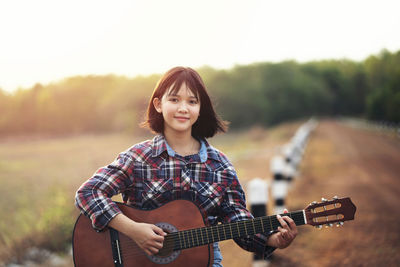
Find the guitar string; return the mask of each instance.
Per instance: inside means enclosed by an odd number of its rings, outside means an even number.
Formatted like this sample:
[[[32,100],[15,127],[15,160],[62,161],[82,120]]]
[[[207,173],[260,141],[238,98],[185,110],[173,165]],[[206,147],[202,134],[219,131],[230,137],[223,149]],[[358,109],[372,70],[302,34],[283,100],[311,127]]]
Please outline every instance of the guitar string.
[[[170,233],[168,234],[169,238],[174,238],[178,233],[184,237],[182,238],[178,238],[179,240],[183,240],[196,246],[204,243],[205,244],[211,243],[215,241],[223,240],[228,239],[239,237],[238,234],[234,235],[226,235],[226,230],[227,224],[220,224],[220,225],[195,229],[186,230],[178,232]],[[261,221],[261,218],[256,218],[254,222],[260,225],[256,226],[252,224],[253,225],[245,225],[251,223],[248,221],[240,221],[244,223],[236,226],[240,227],[239,231],[243,232],[249,228],[250,234],[254,234],[253,231],[255,227],[256,233],[263,232],[264,228]],[[195,242],[193,235],[195,236],[197,241],[199,240],[199,232],[205,235],[207,242]],[[275,218],[271,217],[274,229],[280,226],[279,221]],[[209,242],[210,240],[209,234],[217,236],[223,235],[225,237],[217,240],[213,240],[216,238],[212,238],[213,241]],[[294,218],[297,225],[298,225],[304,222],[298,219]],[[263,217],[264,220],[270,217]],[[175,243],[171,245],[175,245]],[[221,232],[224,231],[224,233]]]
[[[123,252],[123,258],[127,259],[133,257],[135,257],[141,255],[146,255],[144,251],[138,247],[138,245],[133,241],[122,246],[121,249]],[[175,247],[175,243],[173,239],[168,240],[170,241],[168,245],[163,247],[163,249],[172,249]],[[239,237],[236,233],[233,238]],[[260,230],[262,230],[262,228],[257,229]],[[187,248],[191,248],[190,246]]]
[[[127,252],[126,250],[124,254],[123,252],[123,257],[126,258],[128,258],[142,254],[142,255],[146,255],[142,249],[141,249],[132,241],[131,243],[130,241],[133,250]],[[169,240],[169,245],[168,245],[162,248],[167,249],[173,249],[175,246],[174,240],[170,239]],[[129,249],[129,245],[126,245],[126,244],[121,248],[124,250]],[[261,228],[257,230],[262,230],[262,228]],[[236,236],[232,238],[239,237],[237,236]],[[188,248],[190,248],[189,246]]]
[[[216,235],[219,231],[224,230],[224,235],[225,239],[234,239],[244,235],[245,230],[248,231],[248,226],[251,234],[248,235],[253,235],[253,231],[260,233],[264,231],[263,223],[270,223],[266,220],[269,220],[273,229],[277,229],[280,224],[276,216],[271,216],[267,217],[259,217],[252,220],[259,225],[253,224],[249,226],[251,220],[247,221],[242,221],[236,222],[237,232],[233,233],[227,238],[226,231],[222,228],[230,226],[235,223],[227,224],[222,224],[210,227],[206,227],[195,229],[186,230],[178,232],[169,233],[164,242],[165,247],[161,248],[173,251],[177,250],[181,250],[213,243],[220,240],[224,240],[224,238],[219,238],[219,240],[214,240]],[[146,254],[134,241],[128,238],[128,242],[120,248],[125,251],[122,255],[123,258],[128,258]],[[297,225],[301,225],[304,224],[302,211],[300,212],[294,212],[290,214],[284,214],[281,216],[290,215]],[[194,234],[194,235],[198,235],[201,230],[206,236],[207,242],[203,242],[200,244],[195,244],[195,240],[193,236],[193,231],[197,230],[198,232]],[[183,239],[184,246],[180,247]],[[179,234],[184,237],[180,239]],[[266,229],[270,229],[269,225]],[[191,236],[188,234],[192,232]],[[178,238],[176,238],[178,234]]]
[[[132,241],[125,244],[124,245],[121,249],[126,250],[126,249],[130,250],[130,252],[124,251],[126,252],[122,255],[125,257],[136,256],[140,254],[145,254],[143,250],[139,248],[137,244],[132,240]],[[163,249],[173,250],[176,246],[176,242],[175,242],[174,238],[178,233],[179,232],[169,233],[169,238],[165,242],[166,246],[163,247]],[[184,238],[187,242],[192,244],[191,246],[187,246],[186,248],[190,248],[193,247],[200,246],[200,244],[194,244],[194,238],[192,238],[191,243],[190,241],[190,237],[186,238]],[[227,239],[241,237],[240,233],[235,233],[232,237]],[[256,230],[256,232],[262,231],[264,227],[257,226],[259,227],[254,227]],[[243,231],[246,227],[245,225],[239,225],[239,231]],[[273,227],[276,228],[280,225],[276,219],[276,222],[273,222]],[[206,243],[202,245],[204,245],[209,244],[215,242],[214,240]],[[210,227],[209,230],[218,230],[218,229]],[[180,233],[185,232],[187,233],[193,230],[187,230]],[[205,228],[199,228],[202,229],[207,229]],[[257,218],[255,219],[259,219],[261,218]],[[181,248],[181,249],[185,249],[185,248]],[[207,240],[210,241],[210,239]]]
[[[175,241],[185,240],[185,243],[189,243],[195,246],[202,244],[206,244],[227,239],[235,238],[241,236],[241,233],[237,233],[230,235],[222,234],[222,231],[225,226],[220,224],[219,227],[211,228],[204,228],[194,229],[182,231],[180,233],[176,232],[168,234],[168,239],[175,239],[176,235],[182,235],[184,238],[179,238],[173,242],[174,243],[169,246],[173,246],[177,245]],[[254,227],[250,226],[243,225],[239,225],[239,231],[243,233],[247,228],[255,228],[256,232],[257,233],[261,232],[265,229],[259,225]],[[195,238],[193,236],[193,232],[197,230],[194,234],[195,237],[197,237],[196,240],[199,240],[199,232],[204,233],[207,242],[195,242]],[[216,238],[210,238],[211,231],[213,233],[212,236],[222,235],[225,237],[217,240],[213,240]],[[250,235],[253,234],[254,229],[249,229]],[[275,228],[277,228],[277,223],[273,222]],[[260,220],[257,224],[261,224]],[[188,245],[190,246],[185,247],[192,247],[192,245]]]

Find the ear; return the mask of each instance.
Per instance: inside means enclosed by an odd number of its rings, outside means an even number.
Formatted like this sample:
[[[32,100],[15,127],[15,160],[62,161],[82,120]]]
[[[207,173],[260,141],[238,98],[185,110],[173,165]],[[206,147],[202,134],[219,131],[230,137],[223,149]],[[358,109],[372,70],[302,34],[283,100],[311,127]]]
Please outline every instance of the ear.
[[[158,98],[154,98],[153,101],[153,105],[156,110],[158,113],[162,113],[161,102],[162,101]]]

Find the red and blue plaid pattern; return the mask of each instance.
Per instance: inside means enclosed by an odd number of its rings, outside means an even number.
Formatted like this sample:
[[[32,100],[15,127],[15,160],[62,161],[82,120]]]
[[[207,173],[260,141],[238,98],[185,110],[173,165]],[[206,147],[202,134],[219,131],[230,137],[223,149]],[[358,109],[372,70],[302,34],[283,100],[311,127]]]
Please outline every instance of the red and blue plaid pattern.
[[[166,140],[161,134],[150,140],[140,143],[121,153],[116,160],[107,166],[101,168],[79,188],[76,194],[76,205],[85,215],[90,217],[94,228],[98,230],[104,229],[113,217],[122,212],[110,198],[121,193],[125,202],[139,209],[150,210],[177,199],[185,199],[194,202],[206,217],[206,222],[210,225],[214,225],[220,222],[230,222],[246,220],[253,218],[246,208],[245,201],[245,196],[234,169],[225,155],[210,145],[206,140],[202,140],[202,149],[205,147],[206,157],[201,157],[201,153],[194,155],[183,157],[177,154],[171,156],[168,152]],[[256,235],[234,240],[244,249],[268,256],[274,250],[266,245],[267,235]]]

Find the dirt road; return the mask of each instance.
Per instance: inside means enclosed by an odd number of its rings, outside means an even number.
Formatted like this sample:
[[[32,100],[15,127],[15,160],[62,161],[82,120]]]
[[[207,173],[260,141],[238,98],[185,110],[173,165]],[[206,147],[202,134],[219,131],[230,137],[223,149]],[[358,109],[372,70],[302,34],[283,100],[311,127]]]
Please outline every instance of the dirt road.
[[[299,235],[291,247],[276,253],[272,266],[400,266],[400,260],[400,207],[400,139],[394,136],[390,137],[376,132],[367,131],[349,127],[337,122],[327,121],[321,123],[314,133],[308,146],[306,155],[302,167],[301,177],[295,183],[288,199],[290,209],[301,208],[302,203],[308,203],[321,197],[330,198],[335,195],[351,197],[357,208],[355,220],[349,222],[342,228],[316,230],[309,227],[301,227]]]
[[[294,181],[288,196],[287,203],[290,210],[304,209],[313,200],[320,201],[321,197],[330,198],[336,195],[340,197],[349,196],[357,207],[355,220],[346,222],[343,228],[326,228],[319,230],[307,225],[299,228],[299,235],[289,248],[275,252],[270,266],[400,266],[400,155],[400,141],[399,137],[383,135],[377,132],[363,130],[351,127],[335,121],[322,121],[313,133],[308,144],[305,156],[302,162],[300,176]],[[221,244],[225,257],[224,266],[251,266],[252,256],[241,252],[233,243]],[[257,172],[254,168],[256,164],[252,164],[252,171]],[[265,164],[259,167],[264,172]]]

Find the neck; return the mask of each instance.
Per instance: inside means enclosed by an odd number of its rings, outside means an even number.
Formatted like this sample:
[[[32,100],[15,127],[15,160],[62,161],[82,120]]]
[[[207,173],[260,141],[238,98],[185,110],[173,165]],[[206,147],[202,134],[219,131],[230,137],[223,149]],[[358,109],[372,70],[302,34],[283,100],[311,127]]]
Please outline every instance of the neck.
[[[164,134],[169,146],[176,152],[180,155],[183,156],[192,155],[190,154],[195,154],[199,151],[200,147],[200,143],[194,138],[192,136],[190,132],[188,134],[187,132],[183,133],[172,133],[168,131],[165,131]]]
[[[272,216],[259,217],[249,220],[235,222],[223,224],[219,224],[214,226],[186,230],[172,233],[167,235],[166,239],[167,239],[166,243],[173,242],[173,250],[180,250],[230,239],[262,233],[268,233],[279,228],[280,224],[275,214]],[[304,210],[300,210],[280,215],[288,216],[292,218],[297,226],[303,225],[307,223],[304,213]],[[173,239],[173,241],[167,240],[169,239]]]

